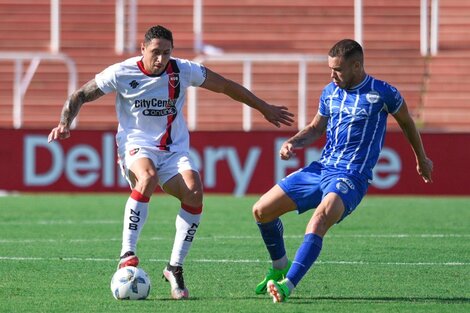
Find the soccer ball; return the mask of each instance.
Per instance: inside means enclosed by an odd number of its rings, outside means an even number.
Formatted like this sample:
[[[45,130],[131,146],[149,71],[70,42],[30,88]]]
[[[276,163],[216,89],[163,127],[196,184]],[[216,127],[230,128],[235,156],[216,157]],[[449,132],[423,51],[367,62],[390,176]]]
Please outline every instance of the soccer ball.
[[[130,266],[126,266],[116,271],[112,278],[110,286],[113,295],[115,299],[120,300],[140,300],[145,299],[148,297],[151,287],[151,282],[149,277],[143,269],[135,267]]]

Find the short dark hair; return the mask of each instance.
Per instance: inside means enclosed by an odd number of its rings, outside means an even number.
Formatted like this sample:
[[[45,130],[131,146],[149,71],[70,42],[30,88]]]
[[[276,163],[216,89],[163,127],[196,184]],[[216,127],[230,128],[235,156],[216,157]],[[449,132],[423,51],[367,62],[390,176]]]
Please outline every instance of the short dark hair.
[[[148,29],[145,35],[144,39],[144,43],[147,44],[156,38],[163,38],[169,40],[171,43],[172,48],[173,46],[173,39],[172,32],[168,29],[160,25],[156,25]]]
[[[363,49],[359,43],[351,39],[343,39],[335,44],[330,50],[328,54],[331,57],[341,57],[347,60],[353,57],[358,58],[363,63]]]

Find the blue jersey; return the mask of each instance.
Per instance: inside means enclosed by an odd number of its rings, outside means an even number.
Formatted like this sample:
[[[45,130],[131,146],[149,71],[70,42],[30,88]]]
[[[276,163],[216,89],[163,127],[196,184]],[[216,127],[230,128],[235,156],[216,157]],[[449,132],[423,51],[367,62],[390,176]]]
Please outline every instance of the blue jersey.
[[[404,101],[397,89],[385,82],[376,79],[371,76],[367,75],[365,79],[358,85],[351,89],[341,89],[332,82],[325,87],[320,98],[319,109],[319,114],[329,118],[326,135],[327,139],[320,161],[324,166],[351,171],[356,171],[372,179],[372,170],[377,161],[384,142],[388,114],[394,114],[399,110]]]

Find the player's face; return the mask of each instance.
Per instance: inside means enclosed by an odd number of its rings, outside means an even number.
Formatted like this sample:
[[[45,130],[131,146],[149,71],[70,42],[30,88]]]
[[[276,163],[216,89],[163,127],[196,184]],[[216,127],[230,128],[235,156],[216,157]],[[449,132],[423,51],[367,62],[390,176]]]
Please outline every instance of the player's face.
[[[157,75],[161,74],[165,70],[166,66],[170,59],[172,51],[171,41],[163,38],[155,38],[147,44],[143,43],[141,45],[141,52],[143,56],[143,63],[146,71],[152,74]]]
[[[345,60],[341,57],[332,57],[328,56],[328,64],[331,70],[331,78],[334,83],[339,87],[343,89],[348,89],[353,87],[358,84],[357,79],[358,81],[357,61],[351,60]]]

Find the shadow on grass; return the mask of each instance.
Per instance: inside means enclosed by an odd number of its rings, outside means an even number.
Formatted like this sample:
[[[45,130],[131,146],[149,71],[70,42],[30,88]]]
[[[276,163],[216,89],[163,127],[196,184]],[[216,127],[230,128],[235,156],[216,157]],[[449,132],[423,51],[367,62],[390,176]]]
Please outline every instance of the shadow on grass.
[[[325,302],[332,301],[339,302],[337,301],[354,302],[377,302],[388,303],[393,302],[400,303],[398,302],[421,303],[432,303],[453,304],[457,304],[470,303],[470,298],[462,297],[431,297],[433,296],[425,297],[412,297],[414,296],[406,297],[368,297],[328,296],[307,298],[303,297],[296,297],[294,296],[288,299],[290,301],[298,303],[312,303],[320,301]]]
[[[293,296],[288,299],[288,303],[305,304],[312,304],[320,302],[326,303],[327,302],[342,302],[361,303],[365,302],[386,303],[429,303],[452,304],[463,304],[470,303],[470,298],[464,297],[435,297],[431,296],[427,297],[412,297],[414,296],[406,297],[376,297],[372,296],[368,297],[355,296],[329,296],[307,297],[301,297]],[[244,296],[233,296],[228,299],[226,297],[225,300],[250,300],[269,301],[271,297],[251,296],[248,297]],[[218,300],[224,299],[224,297],[199,297],[188,299],[197,301]],[[157,299],[161,301],[165,299]]]

